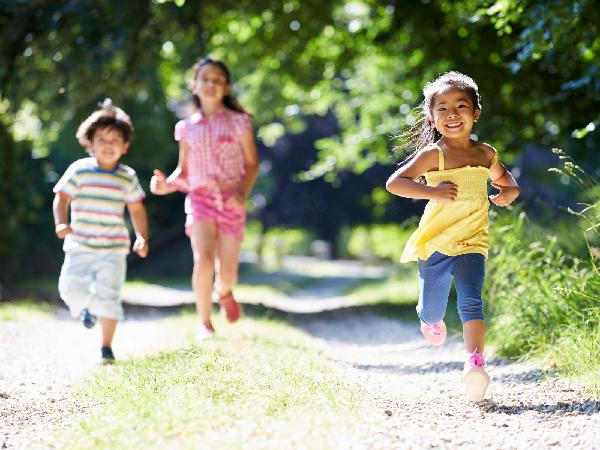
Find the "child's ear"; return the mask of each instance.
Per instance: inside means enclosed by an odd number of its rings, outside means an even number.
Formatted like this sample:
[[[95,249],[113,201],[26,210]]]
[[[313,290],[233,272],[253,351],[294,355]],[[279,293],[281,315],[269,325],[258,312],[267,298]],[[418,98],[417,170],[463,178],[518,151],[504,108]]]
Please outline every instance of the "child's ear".
[[[130,143],[131,142],[125,142],[122,149],[122,153],[123,155],[127,153]]]
[[[474,113],[474,122],[476,122],[478,121],[480,117],[481,111],[480,109],[476,109]]]

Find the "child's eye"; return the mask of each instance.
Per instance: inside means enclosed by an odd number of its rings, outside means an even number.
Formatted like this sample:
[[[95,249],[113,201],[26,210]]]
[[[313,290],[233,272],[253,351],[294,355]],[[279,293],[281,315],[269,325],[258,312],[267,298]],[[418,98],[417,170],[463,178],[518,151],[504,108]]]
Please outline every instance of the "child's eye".
[[[443,108],[438,108],[438,111],[444,111],[447,109],[445,108],[441,107]]]

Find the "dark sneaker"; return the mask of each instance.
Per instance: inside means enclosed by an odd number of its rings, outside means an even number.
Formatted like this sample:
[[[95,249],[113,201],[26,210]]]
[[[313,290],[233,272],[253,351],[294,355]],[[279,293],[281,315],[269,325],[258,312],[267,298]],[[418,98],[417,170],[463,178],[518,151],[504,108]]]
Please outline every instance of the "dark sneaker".
[[[240,318],[241,312],[241,307],[236,301],[231,291],[229,293],[221,297],[220,298],[219,302],[221,306],[221,311],[225,316],[228,321],[232,323],[236,322]]]
[[[114,362],[115,358],[112,350],[111,347],[101,347],[101,356],[102,362],[106,364],[110,364]]]
[[[81,311],[80,315],[80,319],[85,327],[89,329],[93,328],[96,324],[97,318],[96,316],[91,314],[87,308],[86,308]]]

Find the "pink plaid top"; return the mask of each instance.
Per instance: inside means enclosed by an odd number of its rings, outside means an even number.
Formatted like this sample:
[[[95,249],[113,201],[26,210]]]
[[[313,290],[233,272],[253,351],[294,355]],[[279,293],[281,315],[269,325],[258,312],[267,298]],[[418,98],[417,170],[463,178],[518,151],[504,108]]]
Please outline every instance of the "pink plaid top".
[[[200,111],[190,117],[177,123],[174,132],[175,140],[187,143],[189,149],[187,155],[187,179],[176,181],[177,188],[184,191],[192,191],[201,187],[209,187],[238,184],[244,174],[244,158],[241,143],[241,136],[251,128],[250,115],[237,112],[221,106],[211,117],[204,117]]]

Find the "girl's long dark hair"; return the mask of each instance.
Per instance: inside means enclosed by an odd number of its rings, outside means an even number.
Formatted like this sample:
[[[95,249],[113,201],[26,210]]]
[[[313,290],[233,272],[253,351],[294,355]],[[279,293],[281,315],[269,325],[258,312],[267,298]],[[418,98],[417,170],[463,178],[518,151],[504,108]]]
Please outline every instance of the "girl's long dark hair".
[[[232,82],[230,72],[226,65],[221,61],[206,57],[201,59],[193,66],[194,74],[194,80],[196,80],[202,68],[208,65],[213,65],[221,69],[225,76],[227,84],[231,86]],[[223,97],[223,102],[224,106],[233,111],[245,113],[244,109],[233,95],[230,93]],[[201,108],[201,100],[197,95],[193,94],[194,105],[199,109]]]
[[[399,140],[399,147],[407,149],[407,156],[404,158],[403,163],[407,162],[411,159],[421,150],[427,146],[438,141],[442,136],[430,120],[432,115],[431,110],[432,105],[435,95],[447,89],[458,89],[464,91],[470,98],[473,104],[474,110],[482,109],[477,85],[471,77],[456,71],[449,71],[439,76],[432,81],[427,83],[423,90],[423,100],[419,107],[415,108],[414,112],[417,117],[415,124],[408,130],[398,136]]]

